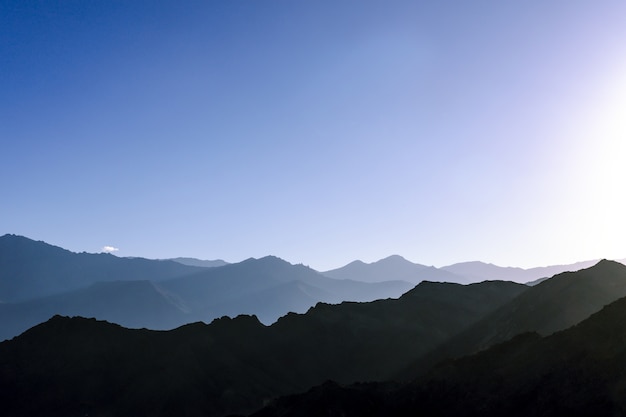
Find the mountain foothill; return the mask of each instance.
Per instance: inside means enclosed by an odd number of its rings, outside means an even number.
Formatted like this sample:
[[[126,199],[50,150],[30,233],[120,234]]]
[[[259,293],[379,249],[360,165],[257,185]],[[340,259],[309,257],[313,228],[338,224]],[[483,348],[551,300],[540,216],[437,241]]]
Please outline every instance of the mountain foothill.
[[[168,260],[122,258],[109,254],[77,253],[20,236],[0,236],[0,341],[0,382],[0,411],[5,416],[257,416],[534,416],[587,415],[610,416],[626,414],[626,376],[622,370],[626,354],[626,265],[606,260],[525,270],[471,262],[439,268],[412,263],[397,255],[370,264],[356,261],[336,270],[321,272],[271,256],[234,263],[177,258]]]

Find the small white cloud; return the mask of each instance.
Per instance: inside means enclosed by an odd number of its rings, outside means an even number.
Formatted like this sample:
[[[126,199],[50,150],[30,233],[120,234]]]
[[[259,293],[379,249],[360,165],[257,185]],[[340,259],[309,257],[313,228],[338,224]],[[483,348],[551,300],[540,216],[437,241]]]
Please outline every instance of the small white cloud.
[[[111,246],[104,246],[101,251],[105,253],[110,253],[114,252],[119,251],[119,249],[115,247]]]

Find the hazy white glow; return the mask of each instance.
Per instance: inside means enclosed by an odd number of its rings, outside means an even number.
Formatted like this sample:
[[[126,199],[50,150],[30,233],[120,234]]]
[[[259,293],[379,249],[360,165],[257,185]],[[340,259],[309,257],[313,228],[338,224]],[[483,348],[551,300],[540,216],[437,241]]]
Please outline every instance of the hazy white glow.
[[[621,71],[618,76],[611,78],[600,92],[598,100],[591,103],[588,108],[590,116],[582,139],[584,144],[581,159],[588,161],[588,165],[583,169],[584,173],[581,179],[590,189],[595,197],[600,197],[604,203],[611,203],[602,208],[598,213],[608,210],[614,214],[618,213],[616,209],[623,206],[624,202],[623,193],[626,170],[625,158],[626,146],[626,73]]]
[[[105,253],[110,253],[119,251],[119,249],[115,247],[111,246],[104,246],[101,251]]]
[[[566,197],[559,207],[562,218],[558,220],[568,227],[575,225],[569,245],[572,253],[580,252],[593,253],[600,257],[617,257],[626,250],[626,195],[624,191],[626,178],[626,74],[624,64],[596,84],[596,89],[585,102],[578,105],[578,114],[574,114],[572,124],[576,130],[572,135],[572,151],[564,155],[568,188]]]

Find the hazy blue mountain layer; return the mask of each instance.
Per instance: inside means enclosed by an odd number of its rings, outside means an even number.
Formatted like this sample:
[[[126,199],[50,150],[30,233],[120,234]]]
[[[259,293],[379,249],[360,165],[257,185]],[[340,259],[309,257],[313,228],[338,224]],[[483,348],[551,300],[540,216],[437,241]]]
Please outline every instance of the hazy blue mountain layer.
[[[458,263],[440,268],[441,269],[458,275],[463,276],[471,282],[486,280],[504,280],[516,282],[533,284],[563,272],[572,272],[595,265],[600,260],[590,260],[564,265],[557,265],[525,269],[517,267],[503,267],[487,263],[476,261]]]
[[[57,314],[72,316],[95,317],[132,328],[171,329],[193,321],[198,321],[199,317],[177,296],[166,291],[157,284],[150,281],[114,281],[96,283],[87,287],[60,294],[44,297],[19,303],[0,303],[0,340],[11,338]]]
[[[161,261],[138,258],[121,258],[108,254],[75,253],[40,241],[35,241],[21,236],[11,235],[0,236],[0,302],[18,302],[86,287],[97,282],[112,281],[136,281],[143,280],[160,281],[188,275],[203,270],[202,268],[183,265],[172,261]]]
[[[329,277],[339,279],[348,279],[366,282],[379,282],[391,280],[399,280],[409,282],[415,285],[423,281],[449,282],[466,284],[472,282],[485,281],[477,279],[470,280],[465,277],[450,272],[427,266],[413,263],[398,255],[394,255],[369,264],[358,260],[350,263],[343,267],[322,273]]]
[[[206,321],[225,315],[256,314],[263,323],[270,324],[288,312],[304,312],[318,301],[337,303],[344,301],[371,301],[375,299],[397,297],[411,288],[410,284],[400,281],[394,281],[382,283],[365,283],[357,281],[331,279],[303,265],[293,265],[276,257],[269,256],[259,259],[251,258],[242,262],[217,268],[206,269],[196,274],[162,282],[163,287],[179,296]]]
[[[202,267],[217,267],[227,265],[228,263],[220,259],[214,260],[203,260],[194,258],[184,257],[178,257],[176,258],[171,258],[167,260],[169,260],[180,263],[184,265]]]
[[[369,264],[358,260],[336,269],[322,273],[330,278],[349,279],[367,282],[379,282],[389,280],[401,280],[413,283],[415,285],[422,281],[451,282],[464,284],[489,280],[498,280],[518,282],[533,285],[562,272],[572,272],[595,265],[599,260],[584,261],[566,265],[556,265],[526,269],[515,267],[503,267],[478,261],[464,262],[437,268],[413,263],[398,255],[394,255]],[[616,261],[624,264],[624,259]]]
[[[384,298],[397,298],[414,286],[406,282],[394,281],[378,283],[331,279],[301,265],[292,265],[276,257],[249,259],[240,263],[208,268],[187,266],[171,261],[159,261],[136,258],[120,258],[105,254],[78,254],[53,246],[18,236],[7,235],[0,238],[0,296],[4,301],[0,306],[0,340],[12,337],[56,314],[99,318],[134,328],[169,329],[194,321],[202,320],[206,322],[225,315],[256,314],[263,323],[270,324],[289,312],[303,313],[318,302],[337,303],[344,301],[368,301]]]

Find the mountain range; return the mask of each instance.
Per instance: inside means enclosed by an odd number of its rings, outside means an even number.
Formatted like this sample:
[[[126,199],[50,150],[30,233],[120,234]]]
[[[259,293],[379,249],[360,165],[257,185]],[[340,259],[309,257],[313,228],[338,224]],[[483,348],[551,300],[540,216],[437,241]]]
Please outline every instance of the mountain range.
[[[503,267],[488,263],[476,261],[458,263],[451,265],[442,267],[441,269],[464,277],[471,282],[485,280],[492,280],[496,279],[524,283],[533,285],[562,272],[571,272],[590,267],[597,263],[600,260],[590,260],[564,265],[556,265],[526,269],[515,267]]]
[[[170,331],[131,330],[97,320],[57,316],[0,345],[0,399],[6,415],[155,415],[221,416],[234,413],[247,414],[259,409],[257,416],[359,415],[466,415],[539,415],[589,414],[595,405],[596,415],[618,415],[623,409],[621,361],[626,357],[626,305],[621,298],[626,281],[626,266],[610,261],[576,272],[559,274],[532,287],[510,282],[490,281],[468,285],[422,282],[398,299],[332,305],[319,303],[304,314],[288,314],[267,327],[252,315],[215,319],[211,324],[193,323]],[[458,350],[449,350],[451,341],[465,341]]]
[[[269,327],[262,325],[254,315],[215,319],[211,324],[194,323],[166,332],[131,330],[93,319],[55,317],[0,345],[0,393],[7,415],[80,415],[173,415],[209,415],[253,411],[275,396],[302,390],[331,378],[346,382],[383,377],[419,353],[426,352],[525,290],[523,285],[505,282],[490,282],[468,285],[426,282],[421,284],[397,300],[383,300],[366,303],[319,304],[304,314],[288,314]],[[31,394],[43,386],[48,386],[45,397],[33,398]]]
[[[99,282],[142,280],[160,281],[185,276],[205,269],[185,265],[171,261],[157,261],[140,258],[120,258],[110,254],[74,253],[56,246],[15,235],[5,235],[0,237],[0,302],[7,303],[18,302],[78,289]]]
[[[429,369],[435,363],[445,359],[459,357],[470,353],[474,353],[523,333],[532,332],[545,336],[572,326],[600,310],[606,305],[618,299],[626,296],[626,268],[622,263],[604,260],[592,267],[575,272],[562,273],[529,288],[509,303],[494,311],[464,331],[451,338],[434,350],[406,368],[403,375],[395,376],[409,378]]]
[[[337,269],[320,273],[302,265],[293,265],[273,256],[230,264],[220,260],[207,261],[190,258],[175,258],[167,260],[152,260],[140,258],[122,258],[107,254],[74,253],[56,246],[15,235],[0,236],[0,340],[12,337],[56,314],[71,316],[94,317],[132,328],[169,329],[195,321],[207,322],[225,315],[254,314],[264,323],[270,324],[289,312],[303,313],[318,302],[337,303],[344,301],[369,301],[388,298],[397,298],[424,280],[467,284],[489,278],[516,281],[536,279],[546,273],[572,269],[592,262],[525,270],[518,268],[504,268],[478,262],[463,263],[441,268],[416,264],[396,255],[368,264],[356,261]]]
[[[450,265],[439,268],[413,263],[398,255],[393,255],[372,263],[367,263],[357,260],[337,269],[321,272],[325,275],[333,278],[358,280],[368,282],[380,282],[388,280],[402,280],[415,285],[424,280],[443,282],[452,282],[464,284],[489,280],[499,280],[523,283],[531,286],[562,272],[572,272],[595,265],[600,260],[591,260],[579,262],[572,264],[556,265],[526,269],[515,267],[504,267],[478,261],[463,262]],[[621,259],[616,262],[625,263],[626,259]]]
[[[413,263],[398,255],[393,255],[372,263],[365,263],[359,260],[354,261],[340,268],[323,272],[326,276],[337,279],[349,279],[358,280],[366,282],[383,282],[389,280],[397,280],[409,282],[414,286],[425,280],[444,282],[461,283],[466,284],[472,282],[484,281],[484,279],[474,277],[473,280],[462,274],[457,274],[442,269],[438,269],[432,266],[427,266]]]
[[[342,301],[368,301],[399,296],[413,287],[410,283],[399,281],[368,283],[352,280],[331,279],[303,265],[292,265],[278,258],[269,256],[261,259],[249,259],[239,263],[210,267],[189,266],[170,260],[152,260],[140,258],[121,258],[108,254],[74,253],[61,248],[15,235],[0,236],[0,340],[12,337],[56,314],[90,317],[106,320],[132,328],[170,329],[195,321],[209,321],[225,315],[254,314],[263,322],[269,324],[288,312],[304,312],[318,302],[338,303]]]
[[[304,417],[321,415],[346,416],[406,416],[410,415],[475,417],[504,416],[617,416],[626,414],[626,374],[622,371],[626,356],[626,298],[620,298],[576,325],[546,336],[533,332],[522,333],[506,341],[472,355],[441,363],[408,383],[384,382],[346,385],[330,382],[312,388],[306,392],[281,398],[251,416],[255,417]],[[588,271],[598,277],[616,265],[600,265],[601,271]],[[520,298],[528,297],[526,291]]]
[[[184,265],[202,267],[215,267],[224,266],[229,263],[220,259],[214,260],[202,260],[194,258],[186,257],[178,257],[176,258],[171,258],[166,260],[173,261]]]

